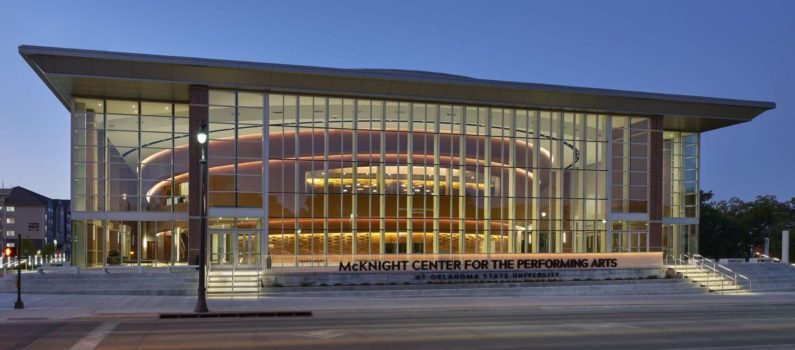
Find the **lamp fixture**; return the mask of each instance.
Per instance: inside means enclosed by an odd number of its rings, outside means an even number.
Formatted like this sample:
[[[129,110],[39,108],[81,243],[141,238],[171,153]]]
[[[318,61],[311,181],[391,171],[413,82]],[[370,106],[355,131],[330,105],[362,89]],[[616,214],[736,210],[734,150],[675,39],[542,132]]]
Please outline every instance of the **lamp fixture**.
[[[206,129],[202,127],[198,130],[196,135],[197,139],[198,142],[203,145],[204,144],[206,143],[208,138],[208,134]]]

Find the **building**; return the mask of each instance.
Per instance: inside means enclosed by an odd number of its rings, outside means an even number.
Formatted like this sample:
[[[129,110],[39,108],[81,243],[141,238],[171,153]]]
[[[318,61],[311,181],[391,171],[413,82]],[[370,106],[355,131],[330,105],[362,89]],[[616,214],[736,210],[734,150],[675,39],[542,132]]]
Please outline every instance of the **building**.
[[[2,246],[16,246],[17,236],[22,235],[23,239],[31,240],[37,249],[41,249],[46,244],[57,244],[57,249],[69,256],[71,245],[71,229],[70,200],[63,200],[51,199],[22,187],[17,186],[12,188],[0,189],[0,237],[2,237]]]
[[[415,260],[508,254],[514,256],[547,253],[601,253],[662,252],[667,258],[698,251],[699,135],[704,132],[745,122],[774,107],[775,103],[485,80],[448,74],[386,69],[341,69],[27,46],[19,47],[20,54],[65,107],[72,119],[72,181],[73,263],[80,266],[196,264],[199,244],[199,171],[200,147],[194,134],[201,125],[209,125],[209,257],[211,265],[300,266],[400,257]]]
[[[49,242],[57,242],[57,251],[64,254],[67,258],[71,256],[72,239],[71,232],[71,200],[52,199],[51,201],[52,215],[48,217],[52,220],[48,223],[47,240]]]

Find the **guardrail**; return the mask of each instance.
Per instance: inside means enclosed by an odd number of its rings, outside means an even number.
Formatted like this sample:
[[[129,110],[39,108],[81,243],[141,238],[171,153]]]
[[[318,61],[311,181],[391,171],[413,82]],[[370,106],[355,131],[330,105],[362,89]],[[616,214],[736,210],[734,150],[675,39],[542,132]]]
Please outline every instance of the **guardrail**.
[[[10,269],[15,269],[19,263],[17,259],[13,257],[0,257],[0,266],[3,270]]]
[[[66,262],[64,254],[54,254],[56,255],[46,257],[41,255],[36,255],[18,258],[13,256],[7,257],[4,256],[0,257],[0,268],[4,269],[16,268],[19,263],[23,264],[23,265],[26,270],[33,270],[39,267],[51,265],[61,265]]]

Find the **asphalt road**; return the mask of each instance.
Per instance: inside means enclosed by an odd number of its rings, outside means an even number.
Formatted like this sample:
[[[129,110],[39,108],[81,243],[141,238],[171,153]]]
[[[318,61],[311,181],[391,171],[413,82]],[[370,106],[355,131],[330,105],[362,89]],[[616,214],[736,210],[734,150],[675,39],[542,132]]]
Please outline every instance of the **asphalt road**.
[[[757,304],[685,305],[653,305],[622,307],[613,306],[443,309],[428,310],[407,308],[402,310],[356,312],[350,311],[331,311],[317,312],[311,317],[164,320],[147,318],[126,318],[120,315],[72,321],[15,320],[0,325],[0,348],[5,349],[245,349],[263,348],[274,349],[528,349],[563,349],[576,348],[601,349],[795,349],[795,304]]]

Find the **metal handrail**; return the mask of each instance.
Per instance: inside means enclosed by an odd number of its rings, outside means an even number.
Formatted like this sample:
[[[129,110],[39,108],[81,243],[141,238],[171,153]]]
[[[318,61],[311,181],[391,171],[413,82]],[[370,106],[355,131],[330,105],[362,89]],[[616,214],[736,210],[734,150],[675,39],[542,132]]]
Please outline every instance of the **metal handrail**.
[[[697,254],[690,256],[686,254],[681,254],[679,260],[686,264],[695,266],[702,270],[706,270],[708,274],[712,274],[718,277],[721,277],[721,292],[723,293],[724,282],[728,280],[732,281],[734,287],[738,285],[738,278],[745,280],[748,285],[748,292],[752,291],[752,281],[747,277],[741,274],[739,274],[724,266],[710,259]],[[730,273],[725,273],[718,270],[719,268],[727,271]]]
[[[256,264],[257,268],[257,298],[259,298],[262,291],[261,289],[262,285],[262,256],[260,253],[258,256],[258,258],[260,261]]]
[[[772,259],[775,263],[779,263],[782,261],[778,258],[769,256],[769,255],[762,254],[758,255],[762,258],[767,259]]]

